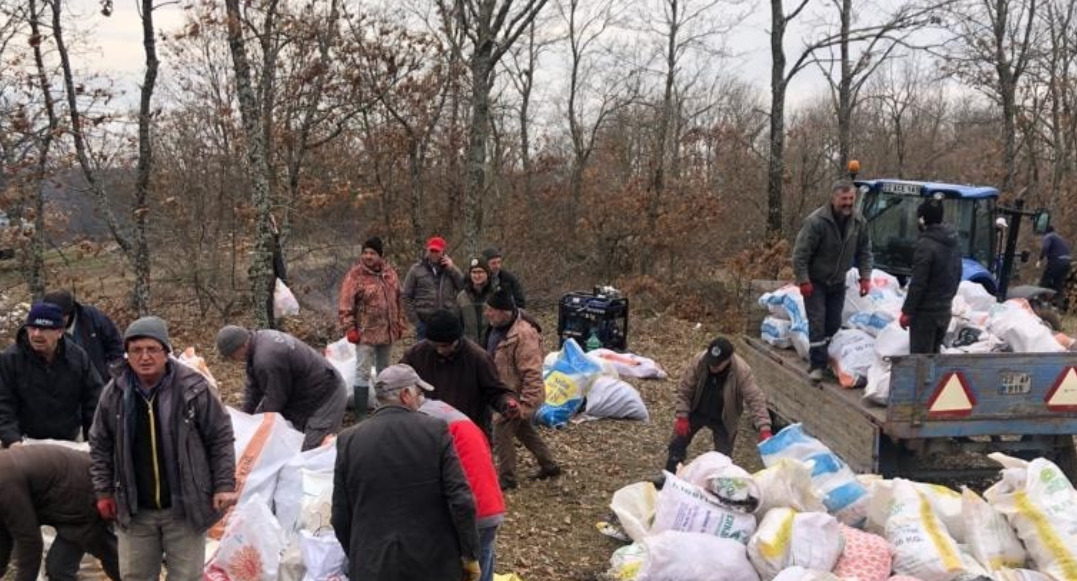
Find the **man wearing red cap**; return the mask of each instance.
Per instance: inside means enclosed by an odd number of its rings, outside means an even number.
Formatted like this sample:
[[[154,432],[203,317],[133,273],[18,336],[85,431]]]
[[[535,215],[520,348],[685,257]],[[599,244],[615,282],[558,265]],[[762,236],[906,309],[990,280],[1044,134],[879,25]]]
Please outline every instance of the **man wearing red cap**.
[[[416,327],[416,337],[419,341],[425,338],[427,318],[435,312],[442,309],[458,313],[456,298],[465,285],[464,275],[453,263],[452,259],[446,255],[446,243],[443,238],[435,236],[427,240],[425,256],[410,268],[406,276],[402,293],[402,299],[407,318]]]

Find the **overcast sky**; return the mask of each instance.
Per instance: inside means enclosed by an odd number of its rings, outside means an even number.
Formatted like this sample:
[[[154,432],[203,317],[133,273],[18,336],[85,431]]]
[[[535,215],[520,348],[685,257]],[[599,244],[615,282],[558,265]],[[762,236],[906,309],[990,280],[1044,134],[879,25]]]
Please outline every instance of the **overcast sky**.
[[[133,107],[137,104],[137,87],[142,75],[144,58],[141,43],[141,25],[136,8],[137,0],[115,0],[114,13],[108,19],[99,14],[99,0],[71,0],[68,4],[71,15],[76,17],[79,27],[89,30],[93,44],[97,45],[85,58],[87,62],[75,65],[82,69],[105,73],[115,78],[128,95],[125,100]],[[769,31],[770,9],[767,0],[744,0],[749,16],[726,40],[729,50],[736,52],[738,56],[728,60],[723,69],[756,86],[762,95],[769,95],[770,70]],[[792,106],[824,93],[826,85],[821,76],[815,69],[808,68],[798,77],[790,88],[788,103]],[[795,58],[803,41],[811,32],[805,22],[811,21],[812,15],[807,12],[787,30],[785,42],[788,59]],[[183,18],[183,10],[176,3],[155,10],[155,23],[158,29],[165,32],[180,28]],[[162,61],[161,76],[168,76],[169,61]]]

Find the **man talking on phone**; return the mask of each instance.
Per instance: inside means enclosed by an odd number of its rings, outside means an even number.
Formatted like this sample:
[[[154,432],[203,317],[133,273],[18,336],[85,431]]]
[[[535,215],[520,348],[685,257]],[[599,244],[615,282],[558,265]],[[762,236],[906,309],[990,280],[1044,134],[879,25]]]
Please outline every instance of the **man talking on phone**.
[[[447,310],[458,315],[458,308],[456,297],[465,285],[464,275],[454,264],[452,260],[446,253],[446,243],[443,238],[435,236],[427,241],[423,258],[411,267],[406,276],[401,296],[407,318],[415,327],[417,340],[425,340],[427,319],[437,310]]]

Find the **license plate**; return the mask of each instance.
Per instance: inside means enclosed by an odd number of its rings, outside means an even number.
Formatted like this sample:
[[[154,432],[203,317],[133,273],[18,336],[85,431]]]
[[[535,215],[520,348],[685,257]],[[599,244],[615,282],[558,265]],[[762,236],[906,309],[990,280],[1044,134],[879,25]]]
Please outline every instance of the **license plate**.
[[[1022,372],[1011,372],[1005,371],[1000,373],[1000,380],[999,393],[1002,395],[1019,395],[1031,393],[1031,374]]]
[[[905,195],[911,195],[915,196],[920,194],[921,190],[921,185],[891,182],[886,182],[881,185],[881,190],[885,193]]]

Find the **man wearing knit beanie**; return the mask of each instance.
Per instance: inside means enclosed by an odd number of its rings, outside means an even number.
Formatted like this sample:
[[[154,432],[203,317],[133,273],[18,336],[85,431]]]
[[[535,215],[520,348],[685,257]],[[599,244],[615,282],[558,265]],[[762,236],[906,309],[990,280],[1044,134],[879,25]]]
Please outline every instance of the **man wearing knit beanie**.
[[[503,286],[494,293],[487,302],[485,315],[490,325],[485,347],[492,358],[500,376],[521,402],[522,412],[519,418],[503,418],[494,425],[494,450],[498,460],[499,479],[503,490],[517,487],[515,441],[519,440],[535,457],[540,468],[531,479],[544,479],[559,476],[562,471],[531,421],[531,417],[546,398],[542,370],[544,355],[539,326],[517,308],[510,290]]]
[[[910,329],[910,352],[924,354],[939,353],[951,316],[952,302],[962,278],[962,254],[957,232],[952,225],[944,222],[944,207],[942,199],[931,199],[921,203],[917,210],[921,232],[914,251],[913,264],[906,297],[899,320],[901,327]]]
[[[400,282],[397,273],[384,257],[384,242],[375,236],[367,239],[363,244],[360,259],[346,274],[341,286],[338,305],[338,318],[340,329],[349,342],[355,345],[356,359],[355,378],[348,387],[352,390],[353,409],[358,420],[364,418],[373,402],[369,397],[372,373],[377,373],[389,366],[392,345],[403,337],[407,325],[402,300]]]
[[[228,325],[218,331],[216,343],[221,357],[246,364],[247,379],[241,410],[248,414],[278,412],[297,429],[305,434],[303,451],[318,447],[328,435],[337,433],[341,430],[347,399],[346,387],[340,375],[325,357],[303,342],[288,334],[274,330],[249,331],[243,327]]]
[[[524,291],[522,285],[514,274],[502,268],[503,256],[501,251],[496,247],[489,247],[483,251],[483,255],[487,262],[490,271],[491,283],[494,288],[507,288],[512,296],[515,303],[518,308],[525,308],[526,302]]]
[[[434,391],[427,394],[431,398],[444,401],[469,417],[489,436],[491,432],[490,408],[507,417],[519,417],[520,405],[516,397],[499,376],[496,368],[484,349],[475,343],[463,337],[463,327],[457,314],[446,310],[439,310],[430,315],[425,339],[416,343],[406,351],[400,361],[411,366],[423,380],[435,387]]]

